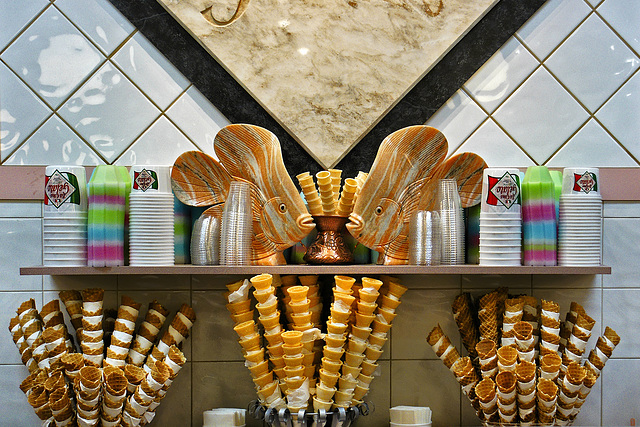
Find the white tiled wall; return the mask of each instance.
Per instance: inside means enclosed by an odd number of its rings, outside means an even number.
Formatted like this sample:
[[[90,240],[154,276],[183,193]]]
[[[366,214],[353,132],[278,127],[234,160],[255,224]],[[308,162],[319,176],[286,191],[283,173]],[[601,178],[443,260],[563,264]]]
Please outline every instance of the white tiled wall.
[[[179,152],[196,147],[211,154],[214,134],[228,121],[105,0],[31,0],[27,2],[0,0],[0,157],[3,164],[100,163],[171,163]],[[427,122],[445,132],[452,151],[473,151],[482,155],[490,165],[526,166],[538,163],[552,165],[638,166],[640,122],[639,30],[640,3],[635,0],[551,0]],[[378,410],[358,425],[385,426],[388,405],[429,405],[434,411],[434,426],[479,424],[453,378],[425,343],[425,334],[438,322],[460,344],[447,306],[455,294],[465,289],[476,295],[501,284],[521,292],[558,301],[564,312],[572,299],[583,304],[597,321],[598,331],[608,324],[619,332],[623,341],[588,400],[577,423],[583,425],[628,425],[630,417],[640,418],[638,374],[640,370],[640,343],[637,338],[640,259],[640,203],[605,203],[604,263],[611,266],[614,274],[602,276],[545,276],[503,277],[445,276],[404,278],[410,288],[401,306],[371,396]],[[174,308],[184,301],[193,304],[199,317],[185,348],[190,361],[159,408],[155,426],[202,425],[202,411],[217,406],[243,407],[253,396],[253,389],[221,299],[224,286],[234,277],[19,277],[18,266],[41,264],[41,208],[38,202],[0,202],[0,325],[0,389],[2,393],[0,425],[33,426],[39,423],[17,386],[26,374],[7,330],[8,319],[19,303],[33,297],[40,307],[62,289],[96,286],[105,288],[112,306],[124,292],[143,302],[155,297]]]

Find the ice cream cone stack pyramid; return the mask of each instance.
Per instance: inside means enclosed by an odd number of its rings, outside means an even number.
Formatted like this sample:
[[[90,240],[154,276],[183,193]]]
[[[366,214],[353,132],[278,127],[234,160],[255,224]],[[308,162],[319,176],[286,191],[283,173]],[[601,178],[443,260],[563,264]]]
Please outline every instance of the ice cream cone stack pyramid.
[[[161,305],[158,301],[155,300],[150,303],[144,320],[140,325],[134,340],[126,358],[126,362],[138,366],[142,367],[147,356],[151,350],[159,334],[160,330],[163,326],[169,311]]]
[[[478,331],[475,326],[475,322],[472,315],[471,298],[469,293],[462,293],[455,298],[452,306],[453,316],[458,327],[463,344],[472,360],[477,359],[478,355],[476,351],[476,346],[479,342]]]
[[[608,326],[584,362],[583,357],[595,323],[580,304],[573,302],[563,323],[560,319],[560,307],[556,302],[526,296],[508,297],[505,292],[497,290],[482,296],[479,300],[477,317],[479,321],[477,333],[480,340],[474,348],[478,363],[474,364],[470,357],[461,357],[438,325],[432,329],[427,338],[435,353],[451,369],[483,421],[529,425],[540,423],[544,425],[569,425],[575,419],[609,358],[621,338]],[[454,316],[462,337],[473,335],[464,324],[471,322],[459,319],[475,318],[470,295],[461,293],[452,304]],[[502,325],[494,342],[494,311],[502,318]],[[471,309],[469,314],[465,313],[467,305]]]
[[[512,423],[517,419],[518,413],[516,400],[517,400],[516,390],[517,382],[516,374],[511,371],[504,371],[497,374],[495,382],[496,382],[498,401],[498,412],[501,423]]]
[[[347,178],[342,186],[342,171],[337,169],[328,169],[330,170],[321,171],[316,174],[317,188],[312,175],[307,171],[296,176],[311,214],[315,216],[325,215],[347,217],[352,211],[356,195],[364,182],[367,174],[360,173],[357,178]]]
[[[153,345],[168,311],[155,301],[150,304],[145,321],[155,329],[141,328],[141,332],[152,345],[145,369],[125,361],[133,335],[133,331],[140,305],[124,295],[118,311],[103,309],[103,289],[86,289],[82,293],[65,291],[65,307],[72,307],[70,313],[80,308],[81,313],[79,332],[81,353],[76,353],[63,320],[59,301],[48,302],[38,314],[33,300],[26,301],[17,309],[18,316],[11,320],[9,328],[19,345],[28,343],[21,326],[26,325],[37,358],[43,364],[43,368],[33,367],[33,362],[25,361],[34,369],[20,386],[38,417],[44,421],[43,425],[70,426],[135,426],[147,424],[155,417],[155,410],[187,359],[177,346],[186,338],[196,316],[190,306],[184,304],[157,345]],[[114,313],[114,330],[104,359],[104,314],[107,310]],[[37,337],[32,331],[35,321],[39,327]],[[146,361],[143,355],[140,366]]]
[[[82,308],[83,304],[82,295],[78,290],[65,290],[58,293],[61,301],[62,301],[69,316],[72,325],[76,333],[77,341],[80,342],[79,336],[79,332],[82,328]]]
[[[12,335],[13,340],[20,354],[22,362],[28,369],[31,374],[38,369],[38,363],[34,360],[31,346],[27,343],[20,323],[19,316],[17,315],[10,319],[9,330]]]

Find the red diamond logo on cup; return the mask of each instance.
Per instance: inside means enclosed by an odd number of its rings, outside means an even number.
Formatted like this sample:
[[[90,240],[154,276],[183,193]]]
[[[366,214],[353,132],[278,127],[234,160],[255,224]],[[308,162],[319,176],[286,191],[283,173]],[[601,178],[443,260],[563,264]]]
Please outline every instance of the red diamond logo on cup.
[[[507,172],[500,178],[498,179],[489,176],[490,193],[502,204],[508,209],[519,200],[519,186],[513,176]]]
[[[597,184],[593,174],[589,172],[585,172],[582,176],[576,176],[576,180],[575,182],[578,187],[587,194],[595,188]]]
[[[62,174],[57,169],[52,175],[46,178],[45,189],[46,201],[58,208],[68,200],[78,189]]]
[[[143,190],[143,192],[151,188],[157,188],[157,186],[153,187],[156,182],[154,175],[145,169],[141,170],[143,171],[136,173],[135,180],[136,185],[137,183],[137,189]]]

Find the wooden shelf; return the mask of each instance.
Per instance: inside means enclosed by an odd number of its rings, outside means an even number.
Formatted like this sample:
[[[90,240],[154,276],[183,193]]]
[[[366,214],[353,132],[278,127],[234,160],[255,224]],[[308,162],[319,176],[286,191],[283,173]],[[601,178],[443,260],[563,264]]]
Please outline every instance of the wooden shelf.
[[[112,267],[58,267],[42,266],[24,267],[20,268],[20,275],[42,275],[61,276],[84,275],[241,275],[251,275],[263,273],[280,274],[294,274],[298,275],[311,274],[377,275],[383,274],[396,275],[582,275],[611,274],[611,266],[578,267],[559,266],[551,267],[524,266],[502,267],[494,267],[474,265],[442,266],[417,266],[401,265],[395,266],[373,265],[291,265],[269,266],[210,266],[176,265],[174,266],[154,266],[134,267],[130,266]]]

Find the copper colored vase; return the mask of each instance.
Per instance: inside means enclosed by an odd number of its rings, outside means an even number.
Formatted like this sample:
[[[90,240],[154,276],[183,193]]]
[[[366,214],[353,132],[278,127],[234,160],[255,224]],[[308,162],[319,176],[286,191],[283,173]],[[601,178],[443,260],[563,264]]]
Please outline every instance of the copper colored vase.
[[[348,217],[328,216],[313,216],[317,231],[317,236],[315,240],[308,248],[303,258],[308,264],[340,264],[353,263],[354,259],[353,255],[344,241],[343,233],[347,232],[345,226],[348,221]]]

